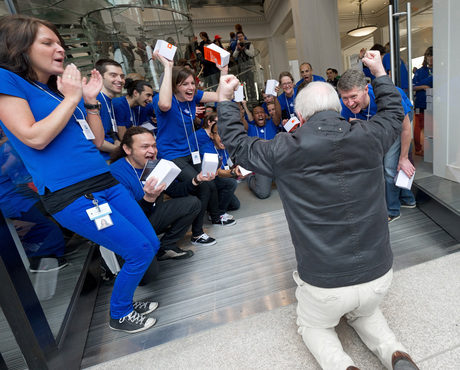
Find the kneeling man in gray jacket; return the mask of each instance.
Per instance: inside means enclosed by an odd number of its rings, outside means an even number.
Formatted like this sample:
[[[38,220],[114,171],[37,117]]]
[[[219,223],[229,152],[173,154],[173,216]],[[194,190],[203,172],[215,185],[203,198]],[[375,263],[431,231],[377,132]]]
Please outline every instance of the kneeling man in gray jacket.
[[[296,254],[297,266],[294,276],[297,286],[296,293],[299,332],[307,346],[323,369],[357,369],[353,360],[345,353],[334,329],[344,315],[363,341],[379,358],[388,369],[418,369],[392,331],[378,306],[391,285],[393,257],[389,239],[383,168],[383,157],[400,133],[404,116],[399,93],[385,71],[378,52],[368,51],[363,60],[377,78],[373,82],[378,111],[368,122],[358,120],[349,122],[340,116],[341,106],[334,88],[326,82],[311,82],[296,98],[295,108],[302,125],[293,133],[279,133],[273,140],[267,141],[248,136],[240,120],[240,113],[237,104],[231,101],[233,93],[239,82],[233,75],[223,76],[220,81],[218,111],[218,131],[230,155],[242,167],[275,179],[284,208]]]

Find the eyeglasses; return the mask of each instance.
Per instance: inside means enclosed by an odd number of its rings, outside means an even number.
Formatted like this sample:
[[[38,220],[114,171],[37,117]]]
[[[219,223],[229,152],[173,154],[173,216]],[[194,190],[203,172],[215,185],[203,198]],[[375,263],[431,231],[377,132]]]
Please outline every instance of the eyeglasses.
[[[288,87],[293,85],[293,83],[291,82],[287,83],[282,83],[281,86],[284,87]]]

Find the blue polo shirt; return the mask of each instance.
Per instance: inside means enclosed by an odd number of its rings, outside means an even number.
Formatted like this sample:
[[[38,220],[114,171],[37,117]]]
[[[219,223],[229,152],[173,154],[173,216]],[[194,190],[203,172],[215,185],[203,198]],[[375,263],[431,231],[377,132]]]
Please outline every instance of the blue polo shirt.
[[[422,68],[417,69],[414,75],[413,80],[413,86],[419,86],[426,85],[432,88],[433,86],[433,81],[432,68],[424,67],[420,67]],[[416,108],[426,109],[426,91],[423,89],[416,92],[415,99],[414,103]]]
[[[123,126],[127,129],[133,126],[140,126],[146,122],[151,122],[151,118],[153,115],[153,105],[154,104],[150,103],[145,107],[138,106],[131,109],[125,96],[113,98],[112,102],[117,123],[118,126]]]
[[[127,161],[124,156],[118,160],[110,165],[109,167],[112,174],[128,191],[133,198],[137,201],[143,198],[145,194],[141,183],[139,179],[144,169],[134,169]]]
[[[191,102],[180,102],[173,95],[171,108],[167,112],[163,112],[158,108],[159,93],[153,99],[153,103],[157,120],[157,139],[158,157],[170,160],[181,157],[187,156],[191,154],[190,150],[194,151],[196,147],[196,143],[193,137],[193,122],[196,112],[196,106],[201,100],[203,96],[203,91],[198,90],[194,98]]]
[[[408,73],[407,68],[402,59],[400,59],[400,69],[401,87],[404,91],[408,89]],[[390,53],[386,53],[382,59],[382,63],[387,73],[391,70],[391,58]]]
[[[278,97],[278,101],[279,101],[282,113],[282,118],[285,119],[289,119],[293,113],[294,115],[295,113],[295,100],[297,93],[297,89],[298,88],[294,87],[294,94],[290,97],[288,98],[284,92]]]
[[[258,137],[262,139],[269,140],[273,139],[278,132],[278,128],[273,122],[273,120],[268,120],[264,126],[260,127],[252,123],[251,122],[248,126],[248,136],[253,137]]]
[[[101,92],[97,95],[97,99],[101,104],[100,116],[104,129],[105,136],[104,140],[110,143],[114,145],[114,140],[108,133],[112,128],[112,118],[115,119],[114,111],[112,101],[113,100]],[[110,153],[102,151],[100,151],[101,155],[103,156],[105,160],[110,160]]]
[[[0,125],[23,161],[28,171],[31,175],[40,195],[44,195],[46,187],[53,192],[109,171],[107,164],[91,140],[86,139],[76,119],[86,118],[86,112],[82,100],[62,131],[42,150],[33,149],[22,142],[11,133],[0,120]],[[45,118],[59,105],[63,98],[53,92],[44,84],[37,82],[33,85],[12,72],[0,68],[0,94],[10,95],[21,98],[27,101],[36,122]]]
[[[316,82],[320,81],[325,82],[327,81],[322,77],[317,75],[313,75],[313,81],[311,82]],[[304,83],[304,79],[303,78],[296,83],[296,87],[298,87],[303,81]]]

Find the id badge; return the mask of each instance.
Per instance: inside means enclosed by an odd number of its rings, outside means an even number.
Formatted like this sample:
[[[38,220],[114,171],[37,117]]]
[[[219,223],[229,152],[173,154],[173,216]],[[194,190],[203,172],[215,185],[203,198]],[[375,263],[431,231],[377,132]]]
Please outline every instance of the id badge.
[[[231,159],[232,158],[228,158],[227,160],[227,164],[229,167],[233,167],[233,163]]]
[[[94,221],[97,228],[99,230],[112,226],[113,222],[110,216],[112,212],[110,207],[108,203],[105,203],[100,205],[96,205],[96,206],[86,210],[87,213],[90,220]]]
[[[77,121],[82,129],[84,135],[87,140],[91,140],[96,138],[95,137],[90,128],[86,120],[84,119],[77,119]]]
[[[117,124],[115,119],[113,118],[111,118],[112,128],[112,129],[114,132],[118,132]]]
[[[112,213],[111,209],[108,203],[104,203],[104,204],[99,205],[86,210],[87,213],[90,219],[90,220],[94,220],[97,218],[102,217],[106,215],[108,215]]]
[[[192,159],[194,165],[199,164],[201,163],[201,159],[200,156],[199,151],[195,151],[191,153]]]
[[[229,165],[225,165],[224,168],[226,170],[230,170],[230,169]]]

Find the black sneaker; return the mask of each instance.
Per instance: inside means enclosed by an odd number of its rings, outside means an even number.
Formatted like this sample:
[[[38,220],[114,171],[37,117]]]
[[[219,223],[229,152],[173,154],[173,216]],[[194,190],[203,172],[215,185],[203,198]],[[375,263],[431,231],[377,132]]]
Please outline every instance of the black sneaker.
[[[205,233],[204,233],[197,237],[191,237],[191,243],[195,245],[203,245],[208,246],[216,244],[217,242],[215,239],[209,236]]]
[[[121,331],[129,333],[134,333],[142,331],[147,329],[151,327],[156,323],[156,319],[152,318],[148,318],[133,310],[130,314],[122,318],[116,319],[110,318],[109,326],[112,330]]]
[[[56,271],[61,269],[67,266],[68,264],[67,260],[63,257],[49,256],[38,256],[29,258],[30,265],[29,266],[29,271],[35,273]]]
[[[212,221],[212,224],[215,226],[219,226],[217,225],[224,226],[232,226],[236,224],[237,223],[236,220],[230,219],[228,218],[224,215],[222,215],[218,221]]]
[[[401,216],[401,214],[400,214],[396,216],[388,216],[388,223],[392,223],[394,221],[398,220]]]
[[[146,315],[154,311],[158,308],[159,304],[158,302],[146,302],[136,301],[138,302],[133,302],[133,307],[136,312],[142,315]]]
[[[416,203],[411,204],[407,203],[402,203],[401,201],[401,208],[406,208],[411,209],[416,208]]]
[[[183,250],[177,247],[172,247],[174,248],[165,250],[161,248],[157,254],[157,259],[160,261],[170,259],[175,259],[177,260],[182,259],[186,259],[191,257],[194,255],[193,251],[189,250]]]

